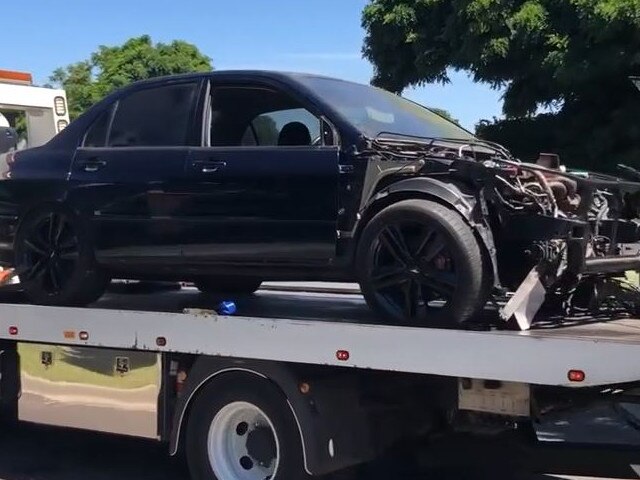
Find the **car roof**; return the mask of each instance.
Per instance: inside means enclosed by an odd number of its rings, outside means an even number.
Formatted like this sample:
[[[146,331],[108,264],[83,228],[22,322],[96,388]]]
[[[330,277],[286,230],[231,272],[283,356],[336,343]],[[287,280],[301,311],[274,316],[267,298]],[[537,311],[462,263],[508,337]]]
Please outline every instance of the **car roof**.
[[[209,72],[203,72],[178,74],[156,77],[135,82],[131,84],[126,88],[144,84],[152,84],[161,83],[167,81],[187,79],[199,79],[207,77],[215,78],[238,77],[295,81],[304,78],[318,78],[347,83],[358,83],[324,75],[299,72],[291,72],[268,70],[214,70]]]

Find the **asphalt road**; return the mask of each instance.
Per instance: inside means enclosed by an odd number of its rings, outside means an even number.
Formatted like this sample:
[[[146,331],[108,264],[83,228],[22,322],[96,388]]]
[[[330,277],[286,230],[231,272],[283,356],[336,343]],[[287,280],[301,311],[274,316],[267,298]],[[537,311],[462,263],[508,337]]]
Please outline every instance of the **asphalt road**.
[[[462,436],[436,440],[428,444],[406,447],[374,464],[335,476],[326,480],[406,480],[410,479],[441,480],[542,480],[592,478],[636,478],[630,464],[640,464],[640,451],[634,451],[633,445],[640,445],[640,433],[619,418],[615,411],[603,407],[580,414],[552,419],[540,428],[538,436],[546,441],[533,448],[525,448],[501,439],[479,439]],[[162,446],[150,441],[77,431],[28,425],[22,425],[3,432],[0,436],[0,480],[188,480],[188,474],[183,461],[169,458]],[[622,450],[605,447],[605,443],[625,443],[629,448]],[[567,442],[598,442],[598,445],[576,446]]]

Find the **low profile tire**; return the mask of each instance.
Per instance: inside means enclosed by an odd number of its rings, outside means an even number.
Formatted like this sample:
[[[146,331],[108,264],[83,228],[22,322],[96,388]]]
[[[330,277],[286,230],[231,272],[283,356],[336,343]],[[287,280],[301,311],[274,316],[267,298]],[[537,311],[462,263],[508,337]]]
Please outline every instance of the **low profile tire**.
[[[237,378],[214,381],[198,395],[189,416],[186,435],[186,450],[187,460],[192,477],[196,480],[295,480],[308,478],[303,468],[303,454],[299,431],[284,395],[274,386],[264,379]]]
[[[95,264],[94,255],[90,240],[79,218],[72,213],[58,207],[53,207],[31,214],[22,221],[16,236],[14,249],[15,253],[15,266],[18,271],[22,288],[28,300],[33,303],[47,305],[83,306],[97,300],[104,292],[110,279]]]
[[[249,277],[209,277],[204,279],[200,279],[194,282],[196,287],[200,292],[208,294],[221,293],[244,294],[250,294],[256,292],[260,287],[262,282],[261,280]]]
[[[471,228],[458,213],[438,203],[421,199],[402,200],[385,208],[372,218],[363,230],[358,246],[356,257],[356,273],[364,296],[369,306],[377,312],[389,323],[434,327],[453,328],[470,319],[485,305],[488,289],[485,284],[490,277],[485,271],[481,248]]]

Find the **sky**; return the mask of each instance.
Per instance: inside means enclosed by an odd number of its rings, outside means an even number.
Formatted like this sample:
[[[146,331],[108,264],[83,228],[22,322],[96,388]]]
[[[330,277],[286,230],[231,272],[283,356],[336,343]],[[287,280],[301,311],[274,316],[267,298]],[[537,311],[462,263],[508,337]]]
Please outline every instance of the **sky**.
[[[32,72],[37,83],[44,84],[55,68],[88,58],[99,45],[119,45],[131,37],[148,33],[155,41],[168,42],[175,39],[185,40],[196,45],[202,52],[211,57],[216,69],[269,69],[318,73],[368,84],[372,76],[373,66],[360,55],[365,31],[361,28],[361,12],[367,0],[112,0],[105,2],[94,0],[31,0],[27,3],[10,0],[0,0],[3,4],[1,15],[3,19],[0,37],[3,47],[0,56],[0,68]],[[405,90],[403,95],[424,105],[448,110],[465,128],[472,129],[478,120],[501,115],[501,93],[483,84],[474,83],[465,72],[450,72],[451,83],[444,85],[428,85]]]

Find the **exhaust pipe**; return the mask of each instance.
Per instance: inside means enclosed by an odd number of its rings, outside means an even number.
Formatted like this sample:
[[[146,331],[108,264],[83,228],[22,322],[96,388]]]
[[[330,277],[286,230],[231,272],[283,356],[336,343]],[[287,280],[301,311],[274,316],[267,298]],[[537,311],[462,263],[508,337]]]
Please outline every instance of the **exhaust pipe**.
[[[640,270],[640,256],[619,256],[615,257],[608,257],[586,258],[583,273],[587,274],[608,273],[622,273],[628,270]]]

